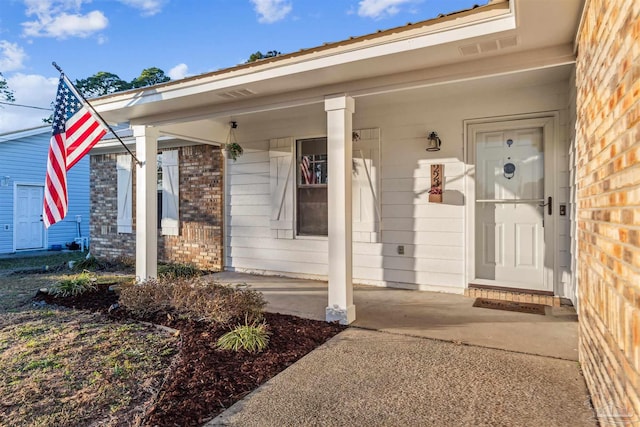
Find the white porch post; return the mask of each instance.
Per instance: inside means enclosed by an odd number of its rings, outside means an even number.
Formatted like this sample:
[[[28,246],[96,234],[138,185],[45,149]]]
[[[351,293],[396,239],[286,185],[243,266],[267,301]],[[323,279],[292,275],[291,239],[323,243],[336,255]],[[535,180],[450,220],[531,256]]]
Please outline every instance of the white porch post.
[[[144,126],[132,126],[136,144],[136,157],[142,162],[142,166],[136,164],[136,222],[135,226],[136,232],[136,276],[138,281],[143,281],[149,278],[157,278],[157,145],[158,133],[156,129]]]
[[[338,321],[342,324],[351,324],[356,318],[355,307],[353,303],[352,268],[352,115],[355,109],[354,99],[345,95],[325,97],[325,110],[327,114],[328,184],[328,244],[329,256],[328,305],[326,309],[326,321]]]

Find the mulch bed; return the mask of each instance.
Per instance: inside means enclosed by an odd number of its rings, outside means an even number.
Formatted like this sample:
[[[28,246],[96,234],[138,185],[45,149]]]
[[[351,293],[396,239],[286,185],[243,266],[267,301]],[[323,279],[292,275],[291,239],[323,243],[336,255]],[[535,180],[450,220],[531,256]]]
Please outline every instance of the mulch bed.
[[[172,371],[166,379],[157,401],[146,420],[145,425],[156,426],[199,426],[216,416],[237,401],[345,328],[339,325],[310,320],[288,315],[265,313],[265,320],[271,333],[269,347],[259,354],[215,350],[214,345],[219,337],[230,329],[204,322],[185,321],[173,318],[137,319],[161,324],[180,331],[181,349]],[[116,321],[129,316],[124,309],[108,310],[118,299],[116,294],[108,290],[108,285],[100,285],[97,291],[70,298],[55,298],[47,294],[38,294],[35,299],[50,304],[101,312],[106,314]]]

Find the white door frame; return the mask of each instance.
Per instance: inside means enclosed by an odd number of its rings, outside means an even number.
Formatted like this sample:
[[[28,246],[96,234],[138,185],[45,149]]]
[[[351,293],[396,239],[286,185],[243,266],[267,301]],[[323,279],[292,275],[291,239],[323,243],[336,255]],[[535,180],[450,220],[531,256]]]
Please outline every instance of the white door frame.
[[[41,183],[27,182],[22,182],[16,181],[15,180],[13,190],[13,252],[17,251],[16,227],[17,221],[17,190],[18,186],[30,186],[41,187],[43,190],[43,198],[44,196],[44,190],[45,184]],[[26,249],[29,250],[33,250],[44,249],[48,247],[48,236],[47,229],[43,226],[43,244],[42,248]]]
[[[553,200],[553,215],[549,217],[545,208],[544,214],[545,228],[545,236],[550,236],[545,239],[544,270],[544,290],[556,293],[555,274],[558,263],[557,246],[558,248],[558,237],[556,231],[558,227],[558,203],[556,177],[558,153],[558,124],[559,116],[557,112],[548,112],[543,113],[464,120],[465,162],[465,187],[466,191],[465,218],[465,288],[475,279],[475,226],[476,222],[475,213],[475,138],[478,133],[502,130],[511,130],[523,128],[540,127],[543,131],[545,162],[545,187],[544,198],[551,196]]]

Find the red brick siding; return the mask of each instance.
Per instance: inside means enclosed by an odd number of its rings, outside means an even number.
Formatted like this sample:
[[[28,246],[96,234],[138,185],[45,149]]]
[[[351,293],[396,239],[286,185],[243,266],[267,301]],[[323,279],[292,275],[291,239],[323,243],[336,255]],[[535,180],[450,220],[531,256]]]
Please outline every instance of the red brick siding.
[[[578,53],[576,75],[577,94],[576,153],[579,312],[580,322],[580,359],[596,411],[603,425],[618,423],[626,417],[629,425],[633,422],[640,424],[640,45],[640,2],[625,0],[591,0],[586,2],[585,19],[578,38]]]
[[[222,226],[223,203],[222,194],[222,156],[218,148],[206,145],[180,147],[179,152],[180,218],[180,231],[178,236],[162,236],[159,230],[158,241],[158,259],[164,261],[190,263],[207,270],[222,270],[222,253],[223,249]],[[135,169],[133,196],[134,205],[133,222],[134,233],[128,234],[118,234],[116,223],[117,216],[116,155],[111,154],[91,156],[91,252],[98,257],[114,258],[120,256],[135,257]]]

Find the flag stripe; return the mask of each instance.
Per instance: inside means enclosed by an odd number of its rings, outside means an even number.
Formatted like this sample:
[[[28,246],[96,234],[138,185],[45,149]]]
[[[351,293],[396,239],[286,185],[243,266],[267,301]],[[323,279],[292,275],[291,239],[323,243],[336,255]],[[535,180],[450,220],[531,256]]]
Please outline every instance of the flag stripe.
[[[56,96],[50,145],[48,156],[43,209],[43,222],[47,228],[63,219],[67,215],[68,204],[67,171],[77,163],[107,133],[104,125],[86,106],[81,97],[77,93],[73,85],[65,76],[61,75]]]

